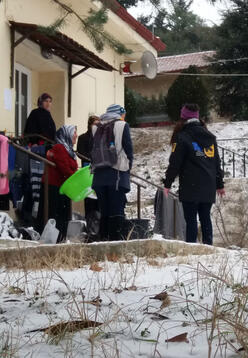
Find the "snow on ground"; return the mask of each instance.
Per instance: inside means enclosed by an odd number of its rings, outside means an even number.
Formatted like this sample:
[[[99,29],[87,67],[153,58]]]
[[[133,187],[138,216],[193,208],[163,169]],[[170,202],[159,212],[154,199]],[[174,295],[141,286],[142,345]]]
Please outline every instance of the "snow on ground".
[[[1,238],[10,239],[16,239],[20,236],[14,225],[13,221],[8,214],[4,212],[0,212],[0,236]]]
[[[105,262],[71,271],[8,272],[1,268],[0,273],[0,357],[36,358],[87,357],[126,358],[130,357],[153,358],[167,358],[240,357],[234,350],[241,347],[242,331],[240,327],[247,327],[247,281],[248,255],[247,251],[229,251],[223,250],[222,253],[206,256],[198,256],[138,259],[134,258],[133,262]],[[98,328],[82,330],[73,333],[63,332],[54,335],[38,330],[58,323],[86,319],[103,323]],[[150,298],[165,291],[161,301]],[[174,338],[174,342],[165,342],[179,335],[183,336]]]
[[[158,128],[132,129],[132,135],[135,152],[134,162],[132,172],[158,185],[162,185],[161,180],[164,176],[167,167],[171,149],[169,143],[173,128],[165,127],[163,128]],[[243,177],[243,154],[248,150],[248,121],[243,122],[213,123],[208,125],[208,129],[216,135],[218,141],[218,145],[225,148],[240,154],[242,157],[236,156],[236,166],[235,171],[236,177]],[[153,202],[155,195],[157,189],[147,185],[147,189],[142,189],[142,202],[143,200],[142,216],[146,218],[153,218]],[[129,217],[136,217],[136,206],[137,192],[136,185],[132,184],[132,189],[128,196],[129,204],[127,208],[127,213]],[[225,171],[225,177],[231,177],[233,172],[232,163],[232,153],[224,151]],[[177,182],[172,186],[172,191],[177,192]],[[248,156],[246,160],[247,166],[247,174],[248,172]],[[222,158],[222,150],[220,150],[220,155]],[[222,139],[229,139],[227,142]],[[240,140],[231,140],[236,138]]]

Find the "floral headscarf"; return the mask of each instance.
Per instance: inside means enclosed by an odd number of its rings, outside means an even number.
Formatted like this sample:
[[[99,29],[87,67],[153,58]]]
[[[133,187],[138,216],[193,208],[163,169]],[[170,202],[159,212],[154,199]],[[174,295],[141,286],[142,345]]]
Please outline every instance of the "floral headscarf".
[[[73,159],[76,159],[76,155],[73,149],[72,139],[76,129],[76,126],[70,125],[63,125],[56,133],[56,142],[61,144],[64,145],[64,146],[70,155]]]

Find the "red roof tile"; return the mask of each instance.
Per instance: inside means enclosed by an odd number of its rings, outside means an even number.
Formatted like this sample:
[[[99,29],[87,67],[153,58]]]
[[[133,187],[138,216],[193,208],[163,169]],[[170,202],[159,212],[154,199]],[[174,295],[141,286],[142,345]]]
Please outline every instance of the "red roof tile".
[[[190,66],[192,65],[201,68],[208,66],[209,62],[207,58],[212,57],[215,53],[215,51],[205,51],[203,52],[199,52],[174,56],[162,57],[157,58],[158,68],[158,73],[179,72],[186,69]]]

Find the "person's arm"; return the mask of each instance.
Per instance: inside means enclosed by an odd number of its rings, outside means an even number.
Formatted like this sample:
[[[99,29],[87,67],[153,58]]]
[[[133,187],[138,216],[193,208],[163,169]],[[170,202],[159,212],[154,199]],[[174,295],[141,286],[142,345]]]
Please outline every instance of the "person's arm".
[[[225,194],[224,188],[223,173],[222,169],[221,168],[221,163],[218,151],[218,147],[216,141],[214,145],[215,146],[215,150],[216,170],[216,186],[218,194],[222,196],[223,195]]]
[[[48,159],[52,160],[56,165],[57,170],[60,172],[65,179],[69,178],[72,174],[74,174],[77,169],[77,165],[75,160],[75,167],[73,168],[71,164],[72,159],[62,144],[57,144],[47,154]]]
[[[177,142],[173,143],[172,146],[172,152],[169,159],[169,165],[166,172],[165,179],[163,180],[164,186],[166,189],[170,189],[173,182],[180,172],[183,163],[186,155],[186,149],[185,145],[182,140],[178,139]]]
[[[130,130],[128,123],[126,123],[123,131],[122,142],[122,146],[129,161],[129,167],[131,171],[133,160],[133,148],[132,141],[131,137]]]
[[[47,119],[47,124],[45,128],[43,128],[43,132],[42,135],[43,135],[49,139],[54,141],[55,140],[56,132],[56,128],[55,123],[50,113]]]

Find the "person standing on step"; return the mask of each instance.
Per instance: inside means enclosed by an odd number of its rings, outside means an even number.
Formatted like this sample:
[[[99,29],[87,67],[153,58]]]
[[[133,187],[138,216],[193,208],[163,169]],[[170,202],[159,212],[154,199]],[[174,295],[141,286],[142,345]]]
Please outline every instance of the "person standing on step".
[[[122,239],[122,229],[125,216],[124,211],[126,203],[126,193],[130,191],[130,171],[132,167],[133,157],[133,149],[129,126],[125,121],[126,111],[122,106],[114,104],[108,107],[106,113],[100,117],[101,122],[92,128],[93,134],[93,147],[91,155],[94,175],[92,188],[95,190],[98,200],[101,214],[100,233],[101,239],[113,241]]]
[[[93,143],[93,141],[92,126],[97,124],[98,122],[99,124],[100,119],[98,116],[94,115],[90,115],[88,119],[88,125],[87,132],[86,132],[82,134],[78,137],[77,148],[77,152],[85,157],[86,158],[81,159],[82,163],[82,167],[89,165],[91,160],[91,154]]]
[[[216,198],[216,191],[221,196],[225,195],[222,171],[220,165],[220,160],[215,136],[211,132],[207,130],[205,123],[199,119],[199,108],[197,104],[185,104],[181,110],[181,119],[177,124],[174,130],[171,140],[172,152],[169,160],[169,164],[164,181],[164,192],[167,197],[172,184],[176,177],[179,176],[179,200],[182,202],[186,224],[186,242],[196,243],[198,234],[197,213],[201,224],[202,236],[202,240],[204,244],[213,245],[213,232],[211,218],[210,214],[211,208]]]
[[[56,131],[56,127],[53,119],[51,113],[52,101],[52,97],[47,93],[43,93],[38,99],[37,104],[38,108],[32,110],[28,118],[27,119],[26,124],[24,130],[24,135],[33,134],[37,134],[42,135],[53,141],[55,140]],[[44,140],[38,137],[30,137],[29,142],[31,144],[44,144]]]
[[[63,125],[56,133],[56,143],[47,153],[47,159],[56,164],[56,167],[48,166],[48,188],[49,192],[48,213],[48,219],[52,218],[56,220],[56,227],[60,232],[57,242],[63,241],[66,237],[68,222],[70,219],[71,206],[70,199],[66,196],[59,193],[60,186],[73,174],[75,173],[78,167],[77,162],[76,155],[72,147],[76,144],[77,138],[77,130],[76,126],[70,125]],[[44,186],[43,184],[41,191],[38,214],[38,220],[37,231],[41,234],[44,227]]]
[[[86,225],[87,227],[88,241],[96,241],[99,239],[99,235],[100,217],[98,201],[96,198],[88,197],[84,201],[85,215]],[[91,153],[93,145],[93,138],[92,129],[93,125],[97,125],[100,121],[99,117],[95,115],[90,115],[88,119],[88,128],[87,132],[83,133],[78,137],[77,148],[78,153],[85,157],[81,159],[82,167],[90,165],[91,161]]]

